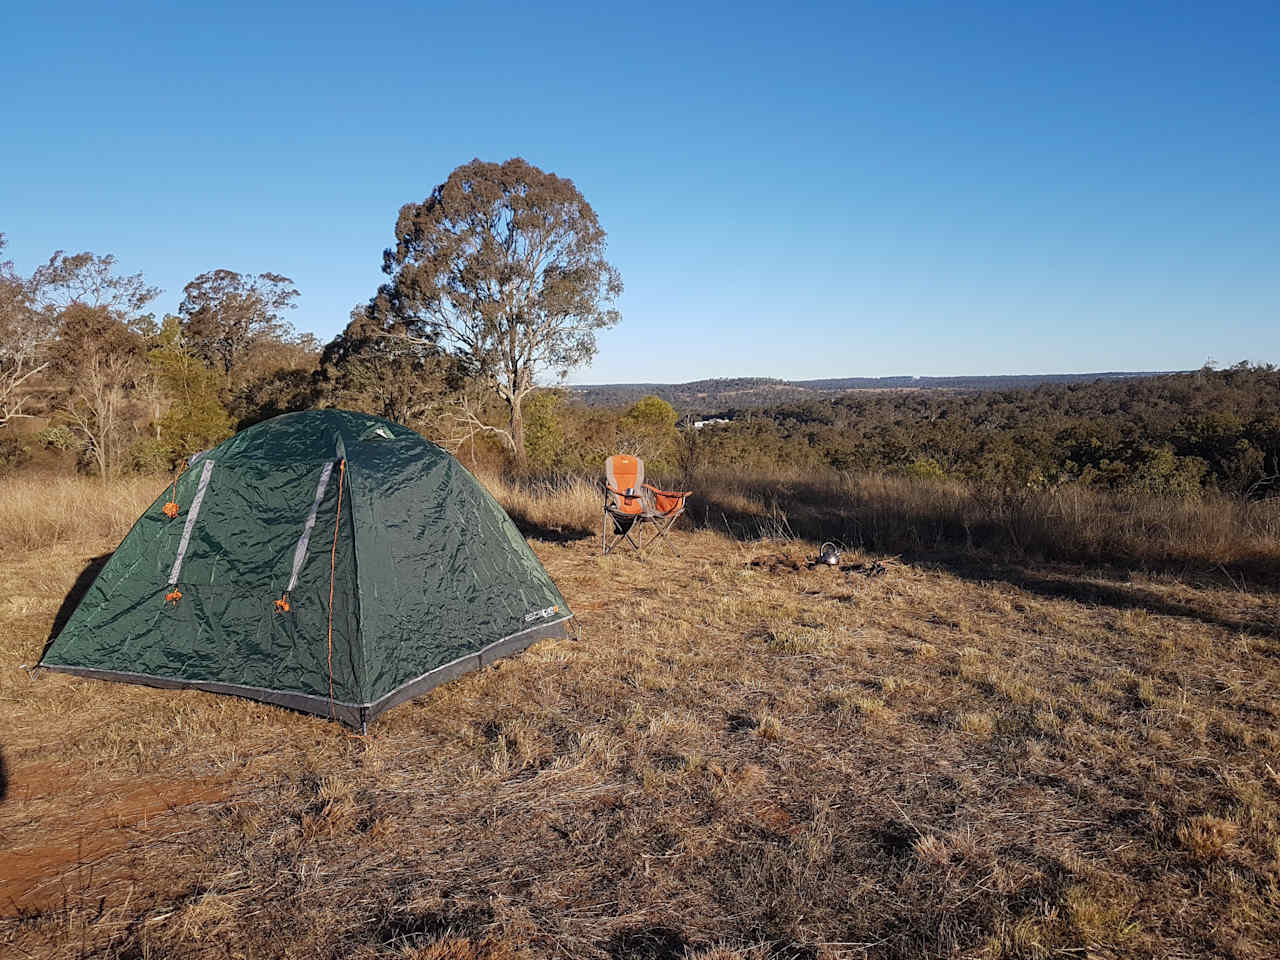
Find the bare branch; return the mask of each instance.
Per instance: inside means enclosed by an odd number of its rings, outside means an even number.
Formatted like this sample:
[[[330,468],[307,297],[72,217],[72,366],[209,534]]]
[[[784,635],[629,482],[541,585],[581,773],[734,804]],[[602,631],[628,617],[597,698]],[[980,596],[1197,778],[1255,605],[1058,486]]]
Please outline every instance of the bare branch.
[[[474,442],[476,435],[487,434],[498,438],[515,454],[515,442],[511,431],[487,423],[481,419],[475,411],[471,400],[465,391],[454,400],[454,411],[449,414],[448,418],[454,428],[447,439],[445,445],[450,451],[456,453],[466,442]]]

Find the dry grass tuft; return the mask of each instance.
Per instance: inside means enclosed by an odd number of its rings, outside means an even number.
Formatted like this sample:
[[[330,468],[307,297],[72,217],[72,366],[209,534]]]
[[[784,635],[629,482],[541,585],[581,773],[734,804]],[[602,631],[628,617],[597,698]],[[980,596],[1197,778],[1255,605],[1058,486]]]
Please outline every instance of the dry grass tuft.
[[[766,648],[772,652],[784,655],[797,655],[826,652],[832,648],[832,639],[826,631],[810,627],[787,625],[783,625],[767,630],[764,636]]]
[[[519,481],[491,474],[481,474],[479,478],[521,528],[536,536],[539,531],[545,536],[554,533],[592,532],[598,535],[601,522],[602,493],[597,485],[581,477],[569,477],[551,480]]]
[[[773,715],[763,711],[756,716],[754,730],[755,735],[763,740],[772,741],[782,740],[786,734],[781,720]]]
[[[1176,834],[1178,840],[1185,847],[1196,862],[1203,864],[1209,864],[1227,858],[1240,827],[1235,823],[1212,815],[1199,815],[1192,818],[1178,828]]]
[[[1093,882],[1072,885],[1066,892],[1065,904],[1069,921],[1086,943],[1122,948],[1132,940],[1140,924],[1132,918],[1138,902],[1137,892],[1130,887],[1113,881]]]
[[[957,727],[964,732],[977,736],[988,737],[994,733],[996,726],[995,718],[990,713],[978,711],[968,711],[958,715],[955,722]]]
[[[828,538],[882,553],[909,554],[967,551],[1005,557],[1135,565],[1152,569],[1230,569],[1237,583],[1264,580],[1280,586],[1280,498],[1251,502],[1212,493],[1193,499],[1162,498],[1139,493],[1119,493],[1071,484],[1041,490],[995,491],[958,481],[922,479],[887,473],[830,472],[817,475],[779,469],[767,474],[699,477],[690,484],[703,495],[693,511],[705,525],[746,537],[805,538],[817,543]],[[1143,612],[1124,614],[1140,621]]]

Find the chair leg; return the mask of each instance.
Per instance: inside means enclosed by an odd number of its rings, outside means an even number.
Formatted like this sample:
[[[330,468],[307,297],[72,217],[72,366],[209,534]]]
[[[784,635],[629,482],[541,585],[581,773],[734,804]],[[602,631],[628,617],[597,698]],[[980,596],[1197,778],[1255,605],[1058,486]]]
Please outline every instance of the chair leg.
[[[639,542],[631,536],[634,529],[639,537],[639,522],[633,522],[628,528],[617,533],[614,540],[610,543],[607,537],[610,515],[606,512],[602,525],[602,555],[609,554],[625,540],[631,544],[643,558],[643,540],[641,536]]]
[[[605,555],[612,553],[626,538],[626,534],[618,534],[612,541],[607,543],[602,552]]]
[[[658,531],[650,542],[651,547],[658,540],[663,539],[671,529],[684,511],[682,511],[666,519],[665,523],[660,521],[656,524]],[[675,549],[671,541],[664,541],[664,545],[678,558],[680,557],[679,551]]]
[[[685,510],[682,509],[670,517],[636,517],[625,530],[618,531],[613,541],[609,542],[608,534],[611,516],[607,511],[603,513],[601,538],[602,556],[611,553],[624,540],[632,545],[641,560],[646,560],[646,550],[652,551],[657,548],[657,541],[664,540],[662,546],[670,550],[676,557],[680,557],[679,551],[675,549],[672,541],[663,539]],[[643,530],[646,523],[653,524],[654,534],[646,541],[643,535]]]
[[[641,525],[638,523],[632,526],[636,533],[636,539],[632,538],[630,529],[626,534],[626,539],[630,542],[637,552],[638,557],[642,560],[645,560],[644,549],[645,545],[641,529]]]

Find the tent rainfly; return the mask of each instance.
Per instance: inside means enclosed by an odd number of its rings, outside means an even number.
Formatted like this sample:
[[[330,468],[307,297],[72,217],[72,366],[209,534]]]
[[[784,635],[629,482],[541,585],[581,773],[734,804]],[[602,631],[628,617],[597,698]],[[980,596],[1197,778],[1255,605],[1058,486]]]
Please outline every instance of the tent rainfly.
[[[563,634],[571,613],[560,593],[509,517],[477,480],[448,453],[401,424],[338,409],[285,414],[250,428],[192,459],[176,483],[144,513],[111,557],[46,651],[40,666],[88,677],[232,694],[335,718],[358,728],[386,709],[471,670],[523,649],[539,638]]]

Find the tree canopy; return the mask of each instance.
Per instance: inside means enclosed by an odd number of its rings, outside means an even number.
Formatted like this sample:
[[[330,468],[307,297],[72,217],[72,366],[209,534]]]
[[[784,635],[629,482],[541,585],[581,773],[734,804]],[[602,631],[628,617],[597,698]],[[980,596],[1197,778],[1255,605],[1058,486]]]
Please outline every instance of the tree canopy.
[[[448,390],[457,386],[454,368],[433,343],[387,335],[388,329],[378,321],[367,306],[359,306],[352,310],[349,324],[335,339],[325,346],[320,365],[320,380],[327,402],[346,408],[372,413],[406,424],[422,419],[442,401]]]
[[[522,405],[540,375],[563,376],[595,355],[597,331],[616,324],[621,317],[614,305],[623,288],[618,270],[605,259],[605,234],[594,211],[574,183],[515,158],[500,164],[475,160],[456,169],[423,201],[402,206],[396,225],[396,245],[384,252],[383,271],[390,277],[374,299],[373,311],[386,325],[386,334],[440,346],[456,357],[464,373],[487,384],[509,407],[509,429],[501,432],[520,466],[526,463]],[[493,430],[471,415],[475,426]]]
[[[292,328],[284,319],[284,311],[292,308],[299,293],[290,278],[270,272],[254,275],[219,269],[201,274],[186,285],[179,311],[183,319],[183,333],[192,351],[211,366],[220,366],[229,385],[233,382],[233,373],[244,360],[251,347],[264,341],[282,341],[292,337]]]
[[[26,406],[33,400],[31,385],[49,363],[48,349],[56,336],[56,325],[48,314],[39,310],[34,295],[33,284],[18,274],[11,261],[0,261],[0,427],[25,414]],[[0,233],[0,253],[7,243],[4,235]]]

